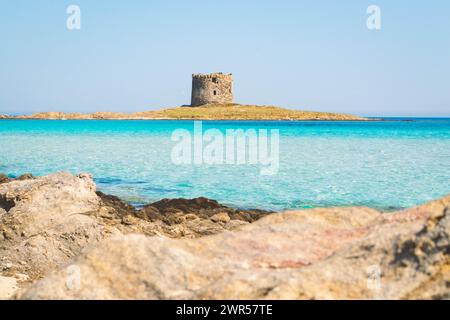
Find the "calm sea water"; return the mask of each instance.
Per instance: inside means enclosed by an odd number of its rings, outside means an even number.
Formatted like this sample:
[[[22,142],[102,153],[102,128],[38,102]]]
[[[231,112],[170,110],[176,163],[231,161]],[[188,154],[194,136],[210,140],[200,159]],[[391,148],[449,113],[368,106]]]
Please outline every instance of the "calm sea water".
[[[80,121],[0,120],[0,171],[14,176],[27,172],[42,175],[62,170],[74,173],[89,172],[93,174],[100,190],[118,196],[137,205],[165,198],[205,196],[235,207],[277,209],[362,205],[387,210],[416,205],[450,193],[450,119],[417,119],[409,122],[402,118],[379,122],[254,122],[213,121],[203,122],[204,129],[215,128],[224,131],[229,128],[256,129],[278,129],[280,134],[279,173],[272,176],[260,176],[260,167],[245,165],[179,166],[172,164],[170,155],[175,142],[170,141],[173,130],[181,128],[193,130],[193,121]]]

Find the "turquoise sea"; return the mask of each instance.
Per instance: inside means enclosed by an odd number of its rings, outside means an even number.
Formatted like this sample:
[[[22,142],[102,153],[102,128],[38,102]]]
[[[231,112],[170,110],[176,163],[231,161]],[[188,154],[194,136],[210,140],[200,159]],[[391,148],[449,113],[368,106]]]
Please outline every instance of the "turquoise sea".
[[[193,131],[193,121],[102,121],[0,120],[0,171],[14,176],[29,172],[39,176],[62,170],[73,173],[88,172],[92,173],[101,191],[118,196],[137,205],[165,198],[190,198],[202,196],[214,199],[231,206],[244,208],[283,209],[358,205],[387,210],[413,206],[445,195],[450,193],[450,119],[391,119],[384,121],[362,122],[343,122],[203,121],[203,129],[215,128],[223,132],[228,128],[255,129],[278,129],[280,136],[279,167],[278,175],[260,176],[260,165],[174,165],[171,160],[171,152],[175,144],[170,138],[174,130],[182,128]]]

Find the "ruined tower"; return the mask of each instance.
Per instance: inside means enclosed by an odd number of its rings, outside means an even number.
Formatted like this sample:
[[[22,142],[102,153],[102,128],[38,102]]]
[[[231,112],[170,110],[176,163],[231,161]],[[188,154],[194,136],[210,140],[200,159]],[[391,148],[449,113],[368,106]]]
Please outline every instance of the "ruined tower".
[[[210,74],[192,74],[192,89],[191,106],[198,106],[213,103],[222,104],[233,103],[233,96],[232,87],[233,83],[232,74],[214,73]]]

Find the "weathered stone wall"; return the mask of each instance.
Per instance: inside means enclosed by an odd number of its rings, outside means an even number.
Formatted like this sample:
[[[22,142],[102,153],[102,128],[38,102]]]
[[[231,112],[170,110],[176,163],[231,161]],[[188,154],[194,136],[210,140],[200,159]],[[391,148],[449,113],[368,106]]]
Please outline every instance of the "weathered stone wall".
[[[233,103],[233,99],[232,84],[233,86],[232,74],[215,73],[211,74],[193,74],[192,79],[192,91],[191,106],[197,106],[212,103],[217,103],[222,104]]]

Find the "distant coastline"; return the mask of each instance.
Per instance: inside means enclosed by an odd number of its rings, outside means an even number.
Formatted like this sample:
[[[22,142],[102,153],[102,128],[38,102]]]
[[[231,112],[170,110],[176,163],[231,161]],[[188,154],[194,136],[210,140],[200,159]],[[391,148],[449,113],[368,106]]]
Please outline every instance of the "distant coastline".
[[[132,113],[106,112],[83,113],[43,112],[30,115],[0,115],[0,119],[23,119],[46,120],[284,120],[288,121],[303,120],[349,121],[367,121],[372,120],[367,118],[348,114],[321,112],[294,110],[272,106],[241,105],[237,104],[211,104],[198,107],[183,106],[179,107]]]

